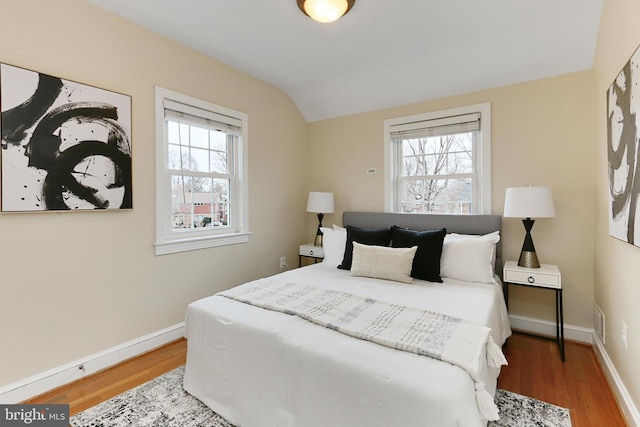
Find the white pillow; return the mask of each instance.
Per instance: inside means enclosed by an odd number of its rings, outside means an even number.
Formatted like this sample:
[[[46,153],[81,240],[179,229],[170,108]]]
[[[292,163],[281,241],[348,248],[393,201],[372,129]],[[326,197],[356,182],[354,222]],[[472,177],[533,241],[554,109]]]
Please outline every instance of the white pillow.
[[[497,242],[501,239],[498,232],[476,237],[465,237],[462,235],[454,236],[444,240],[441,258],[441,276],[464,281],[490,283],[494,283],[494,269],[495,249]]]
[[[444,241],[447,241],[447,239],[462,238],[481,238],[491,236],[499,236],[500,231],[494,231],[494,232],[483,235],[464,234],[452,233],[446,235]],[[494,243],[494,249],[492,259],[492,269],[495,270],[496,254],[496,247]]]
[[[345,228],[334,225],[333,228],[320,227],[323,234],[323,242],[324,262],[337,265],[341,264],[344,256],[346,241],[346,230]]]
[[[495,231],[490,233],[482,235],[472,234],[467,234],[451,233],[446,235],[445,238],[451,238],[449,239],[456,238],[479,238],[493,236],[499,236],[500,231]]]
[[[398,248],[364,245],[353,241],[353,255],[352,264],[350,272],[350,276],[361,276],[396,281],[406,283],[412,283],[412,278],[410,275],[412,269],[413,259],[417,249],[417,245],[410,248]]]

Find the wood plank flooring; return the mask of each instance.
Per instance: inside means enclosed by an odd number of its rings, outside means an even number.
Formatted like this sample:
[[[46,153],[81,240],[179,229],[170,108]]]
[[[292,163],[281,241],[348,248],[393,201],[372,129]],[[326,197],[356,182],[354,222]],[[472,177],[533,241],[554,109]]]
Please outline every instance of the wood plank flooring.
[[[561,363],[556,341],[515,332],[503,350],[510,364],[503,369],[497,384],[501,388],[571,409],[573,427],[624,427],[626,424],[598,363],[594,351],[590,346],[571,342],[566,343],[566,363]],[[186,340],[182,339],[158,349],[30,400],[24,403],[68,403],[73,415],[184,364],[186,360]]]
[[[35,404],[40,403],[69,404],[71,416],[150,380],[174,369],[186,363],[186,339],[180,339],[157,349],[117,365],[24,402]]]
[[[591,346],[574,342],[566,341],[565,351],[566,361],[562,363],[557,343],[553,340],[521,333],[513,333],[503,350],[510,365],[502,368],[497,387],[531,397],[570,409],[573,427],[623,427],[627,425],[623,417]]]

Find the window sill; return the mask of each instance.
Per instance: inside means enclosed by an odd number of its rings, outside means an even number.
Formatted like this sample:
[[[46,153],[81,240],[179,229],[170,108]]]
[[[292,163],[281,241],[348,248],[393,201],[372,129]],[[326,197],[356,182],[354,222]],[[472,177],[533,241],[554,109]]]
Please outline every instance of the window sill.
[[[159,242],[155,242],[155,249],[156,255],[162,255],[189,251],[236,244],[247,243],[251,233],[246,232],[242,233],[236,233],[220,235],[200,237],[190,238],[184,238],[179,240]]]

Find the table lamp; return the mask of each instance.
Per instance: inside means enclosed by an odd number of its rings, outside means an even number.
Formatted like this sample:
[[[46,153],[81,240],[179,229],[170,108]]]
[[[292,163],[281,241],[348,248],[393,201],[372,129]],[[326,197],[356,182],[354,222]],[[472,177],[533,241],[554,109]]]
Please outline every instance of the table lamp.
[[[555,210],[550,187],[515,187],[506,189],[504,210],[503,217],[510,217],[523,218],[523,222],[526,232],[525,238],[519,259],[518,266],[529,268],[540,268],[540,266],[531,235],[531,230],[534,223],[534,218],[542,218],[555,217]]]
[[[334,213],[334,198],[333,193],[327,192],[309,192],[308,201],[306,211],[308,212],[317,213],[319,223],[314,243],[315,246],[322,246],[322,238],[323,234],[321,230],[322,224],[322,220],[325,213]]]

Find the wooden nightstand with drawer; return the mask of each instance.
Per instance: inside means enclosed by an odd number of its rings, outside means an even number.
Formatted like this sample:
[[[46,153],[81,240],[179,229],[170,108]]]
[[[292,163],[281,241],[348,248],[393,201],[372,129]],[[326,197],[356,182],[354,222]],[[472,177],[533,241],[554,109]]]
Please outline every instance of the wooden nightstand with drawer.
[[[533,287],[554,290],[556,297],[556,340],[560,350],[561,359],[564,363],[565,358],[564,345],[563,303],[561,274],[557,266],[549,264],[542,264],[540,268],[527,268],[518,266],[515,261],[507,261],[504,266],[503,271],[503,289],[506,303],[508,309],[508,286],[513,285]]]

